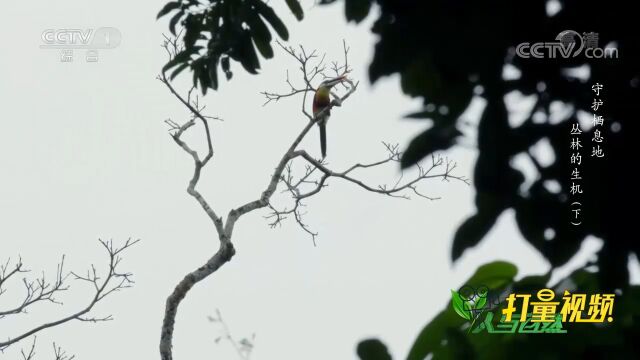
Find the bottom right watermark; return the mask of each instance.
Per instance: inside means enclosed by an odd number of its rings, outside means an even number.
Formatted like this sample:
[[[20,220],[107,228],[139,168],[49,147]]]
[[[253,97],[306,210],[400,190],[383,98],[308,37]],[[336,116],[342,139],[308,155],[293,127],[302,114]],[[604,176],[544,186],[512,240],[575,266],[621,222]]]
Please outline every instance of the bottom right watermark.
[[[544,334],[566,334],[567,330],[563,325],[567,323],[598,323],[613,322],[613,310],[615,299],[615,294],[597,294],[571,293],[568,289],[564,291],[560,300],[556,301],[556,294],[551,288],[540,289],[535,295],[526,293],[511,293],[506,296],[491,294],[487,286],[473,287],[466,285],[458,291],[451,290],[452,300],[452,306],[457,315],[470,322],[468,332],[474,334],[481,333],[498,334],[503,333]]]

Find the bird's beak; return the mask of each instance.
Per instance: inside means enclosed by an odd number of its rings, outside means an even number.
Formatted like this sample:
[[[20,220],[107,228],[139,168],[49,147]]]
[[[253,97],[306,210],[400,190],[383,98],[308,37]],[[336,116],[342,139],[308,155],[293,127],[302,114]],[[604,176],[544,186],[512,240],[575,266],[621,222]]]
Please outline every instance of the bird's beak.
[[[332,87],[342,82],[346,79],[346,75],[342,75],[329,81],[326,83],[328,87]]]

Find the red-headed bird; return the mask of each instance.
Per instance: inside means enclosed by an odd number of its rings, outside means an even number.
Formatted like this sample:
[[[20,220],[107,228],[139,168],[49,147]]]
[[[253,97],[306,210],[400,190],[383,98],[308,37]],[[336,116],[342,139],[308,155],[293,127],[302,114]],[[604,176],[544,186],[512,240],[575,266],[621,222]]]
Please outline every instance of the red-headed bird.
[[[330,114],[329,107],[331,103],[331,88],[345,79],[345,76],[341,76],[336,78],[326,80],[321,83],[315,93],[313,100],[313,113],[319,127],[320,133],[320,139],[322,158],[326,158],[326,127]]]

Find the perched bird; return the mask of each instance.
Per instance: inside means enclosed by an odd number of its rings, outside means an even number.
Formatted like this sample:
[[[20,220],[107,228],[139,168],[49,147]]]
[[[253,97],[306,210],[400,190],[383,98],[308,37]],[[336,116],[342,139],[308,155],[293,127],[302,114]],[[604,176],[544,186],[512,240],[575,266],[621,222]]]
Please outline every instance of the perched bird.
[[[322,158],[326,158],[326,125],[330,115],[330,112],[328,108],[331,102],[331,88],[337,84],[345,80],[345,76],[340,76],[335,78],[326,80],[321,83],[315,93],[313,100],[313,113],[319,127]],[[325,109],[326,107],[326,111],[322,111]]]

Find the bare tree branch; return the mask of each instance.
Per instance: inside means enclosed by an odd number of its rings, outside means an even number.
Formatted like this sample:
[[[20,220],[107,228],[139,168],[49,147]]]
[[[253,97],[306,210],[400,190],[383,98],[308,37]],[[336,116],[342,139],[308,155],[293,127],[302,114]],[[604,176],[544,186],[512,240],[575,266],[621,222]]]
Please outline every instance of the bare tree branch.
[[[54,342],[53,344],[54,356],[54,360],[71,360],[75,359],[75,355],[70,356],[66,354],[66,352]],[[23,348],[20,353],[23,360],[35,360],[35,354],[36,356],[35,347],[37,339],[37,336],[33,335],[33,340],[28,352],[26,352]]]
[[[439,178],[444,181],[452,179],[468,184],[468,180],[464,177],[452,174],[457,165],[451,161],[440,156],[432,156],[432,161],[430,166],[426,168],[418,165],[418,174],[409,181],[403,181],[404,175],[400,176],[398,180],[392,185],[385,184],[371,185],[349,174],[358,169],[366,169],[380,166],[389,163],[400,161],[401,154],[398,150],[398,145],[384,144],[389,154],[387,158],[373,163],[364,164],[358,163],[341,172],[337,172],[330,169],[325,162],[313,158],[305,150],[300,150],[295,153],[309,163],[303,175],[296,181],[290,171],[281,179],[294,201],[293,206],[281,210],[270,204],[271,213],[266,217],[272,220],[270,226],[274,227],[280,225],[288,216],[293,215],[295,220],[301,228],[311,236],[314,243],[317,235],[303,220],[304,213],[300,212],[305,205],[302,201],[317,194],[327,185],[327,180],[332,177],[342,179],[368,191],[383,195],[405,199],[410,199],[409,193],[430,200],[436,200],[440,198],[424,195],[417,187],[418,183],[424,180]],[[308,180],[316,169],[322,174],[314,180]],[[304,191],[305,185],[310,186],[309,190]]]
[[[109,257],[109,268],[105,277],[101,278],[93,264],[85,277],[72,272],[63,275],[64,256],[57,268],[55,283],[51,284],[46,281],[44,275],[34,281],[23,279],[23,283],[26,288],[26,295],[21,304],[7,311],[0,312],[4,315],[24,313],[28,306],[40,301],[50,302],[61,305],[53,296],[58,292],[69,289],[65,281],[70,275],[77,280],[90,283],[96,292],[86,307],[72,314],[54,321],[42,324],[14,337],[9,337],[6,341],[0,342],[0,351],[43,330],[60,325],[72,320],[95,322],[111,320],[111,315],[99,318],[86,316],[97,303],[112,293],[131,286],[133,282],[131,273],[123,273],[118,270],[118,266],[122,260],[121,253],[139,241],[129,239],[122,247],[114,247],[113,241],[104,241],[100,239],[99,241],[108,253]],[[0,282],[4,283],[9,278],[17,273],[26,272],[23,268],[21,259],[12,271],[6,271],[8,264],[1,269]]]
[[[28,280],[25,278],[21,279],[25,289],[25,295],[21,303],[9,310],[0,310],[0,319],[5,316],[22,313],[26,313],[26,308],[37,302],[46,301],[56,304],[62,304],[55,299],[56,292],[66,291],[69,287],[63,284],[69,274],[63,275],[63,269],[65,257],[63,256],[61,261],[57,266],[55,282],[51,283],[47,281],[44,273],[38,278],[34,280]],[[8,263],[0,268],[0,286],[13,275],[19,273],[25,273],[30,271],[23,269],[21,258],[12,271],[6,273],[6,267]],[[0,295],[4,293],[4,290],[0,288]]]
[[[55,359],[53,360],[71,360],[75,359],[75,355],[71,355],[70,358],[66,353],[60,346],[56,346],[56,344],[54,341],[53,346]]]
[[[302,106],[301,111],[308,121],[279,160],[263,191],[256,199],[230,210],[224,220],[196,189],[202,171],[213,155],[212,138],[208,121],[212,117],[204,116],[199,108],[190,99],[190,92],[185,96],[179,95],[164,72],[157,77],[188,110],[190,119],[181,125],[171,120],[164,121],[169,125],[173,141],[192,158],[194,163],[194,172],[186,191],[198,202],[212,222],[217,233],[219,247],[215,254],[200,267],[188,273],[176,286],[167,299],[159,347],[162,360],[173,360],[172,344],[175,321],[179,305],[193,286],[215,272],[235,255],[235,249],[231,241],[235,224],[244,215],[261,208],[268,208],[272,211],[267,217],[271,219],[270,226],[277,226],[289,215],[293,215],[301,228],[311,235],[315,243],[316,234],[303,221],[303,200],[320,192],[326,185],[327,180],[332,177],[342,179],[368,191],[390,196],[408,198],[407,192],[426,198],[432,199],[418,191],[417,186],[419,181],[436,178],[460,180],[466,182],[466,179],[451,174],[456,164],[435,157],[431,166],[425,170],[421,168],[417,177],[409,181],[400,183],[401,178],[393,186],[381,185],[369,185],[351,174],[358,169],[365,169],[399,161],[400,153],[397,145],[384,144],[389,152],[388,158],[369,164],[356,164],[341,172],[332,171],[325,162],[313,158],[304,150],[299,148],[302,141],[319,119],[332,108],[339,106],[356,91],[358,84],[346,76],[352,71],[347,61],[349,49],[343,41],[344,63],[332,63],[329,67],[325,63],[325,56],[313,51],[309,52],[302,47],[298,49],[278,43],[279,46],[298,62],[302,85],[295,85],[287,73],[286,82],[290,90],[282,94],[267,92],[262,93],[266,99],[265,105],[286,98],[302,95]],[[315,91],[313,84],[316,78],[326,78],[331,70],[336,76],[344,76],[343,83],[344,87],[342,95],[332,92],[333,99],[328,106],[313,116],[306,109],[306,100],[309,93]],[[198,121],[205,129],[205,139],[208,151],[207,155],[203,158],[189,145],[182,139],[182,135],[194,126]],[[284,185],[284,190],[292,195],[295,204],[289,209],[279,210],[270,202],[280,183]],[[306,163],[305,172],[300,178],[294,179],[291,168],[292,161],[299,157]],[[177,53],[175,41],[165,41],[164,46],[170,57]],[[312,186],[311,190],[304,192],[302,188]],[[439,167],[445,167],[441,172],[436,172]]]
[[[214,342],[218,344],[221,340],[225,340],[230,343],[238,355],[241,360],[249,360],[254,346],[255,334],[252,334],[251,338],[243,338],[238,340],[232,335],[230,330],[227,324],[224,320],[219,309],[216,309],[216,315],[208,317],[209,321],[220,324],[222,328],[222,334],[215,338]]]
[[[33,360],[35,355],[35,348],[37,337],[35,336],[34,335],[33,340],[31,346],[29,349],[29,350],[26,354],[23,348],[21,351],[21,355],[23,360]]]
[[[402,174],[395,184],[390,186],[386,184],[371,185],[350,175],[353,170],[377,167],[390,163],[399,163],[401,155],[398,145],[383,143],[388,153],[385,159],[373,163],[365,164],[358,163],[341,172],[331,170],[324,161],[315,159],[303,150],[293,150],[289,154],[289,160],[299,157],[303,158],[307,164],[304,174],[294,183],[291,168],[291,162],[287,164],[287,173],[279,178],[294,200],[294,205],[278,210],[271,202],[268,206],[272,212],[265,217],[270,220],[270,227],[278,226],[289,216],[293,216],[300,228],[310,235],[314,244],[317,234],[303,221],[305,204],[301,201],[317,194],[327,186],[327,180],[331,177],[339,178],[352,183],[368,191],[393,197],[409,199],[407,193],[431,200],[439,199],[425,195],[417,187],[418,183],[424,180],[439,178],[446,181],[453,179],[469,184],[465,177],[453,175],[456,163],[438,156],[432,156],[432,164],[426,169],[418,164],[418,174],[412,180],[402,183]],[[301,47],[299,51],[290,46],[285,46],[279,43],[280,47],[298,62],[303,85],[297,87],[293,85],[287,72],[286,82],[290,87],[291,91],[281,94],[273,92],[262,92],[266,99],[265,105],[272,101],[276,101],[302,93],[302,113],[313,123],[315,119],[306,110],[306,100],[308,92],[316,91],[311,82],[318,75],[323,79],[332,77],[347,76],[351,71],[348,61],[349,48],[343,40],[343,50],[344,58],[343,63],[332,62],[328,67],[325,63],[325,56],[319,58],[314,50],[310,54]],[[342,97],[332,92],[333,100],[330,106],[317,114],[318,119],[333,106],[340,106],[345,99],[353,93],[358,85],[347,78],[342,84],[348,92]],[[319,178],[311,179],[312,174],[319,172],[323,174]],[[310,185],[311,189],[306,191],[302,189]],[[443,168],[441,172],[436,172],[439,168]]]
[[[5,290],[2,285],[10,278],[14,275],[20,273],[25,273],[30,271],[23,269],[23,264],[21,257],[18,261],[12,268],[12,270],[7,270],[11,267],[9,266],[11,259],[9,258],[5,264],[0,266],[0,295],[4,294]]]

